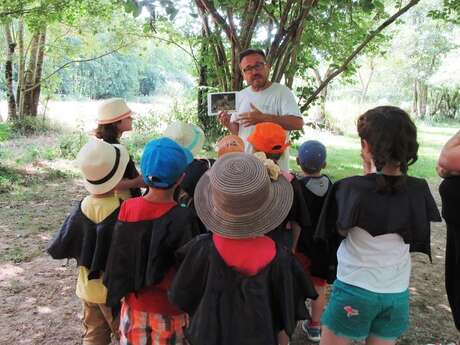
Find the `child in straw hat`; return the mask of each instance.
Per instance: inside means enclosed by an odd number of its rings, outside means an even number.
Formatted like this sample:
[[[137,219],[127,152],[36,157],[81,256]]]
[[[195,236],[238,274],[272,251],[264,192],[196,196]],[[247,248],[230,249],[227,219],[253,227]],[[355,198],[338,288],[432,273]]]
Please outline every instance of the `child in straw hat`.
[[[132,112],[124,100],[120,98],[113,98],[102,101],[99,106],[97,114],[98,118],[97,122],[98,126],[95,131],[95,136],[111,144],[120,144],[120,139],[123,133],[132,130]],[[124,200],[132,197],[136,197],[141,195],[140,187],[145,187],[145,184],[130,156],[128,164],[124,173],[123,178],[116,187],[116,193],[118,197]]]
[[[297,241],[303,228],[309,227],[311,223],[309,211],[303,197],[301,184],[295,176],[287,171],[282,171],[278,166],[279,159],[283,153],[290,144],[287,140],[286,132],[280,125],[269,122],[264,122],[256,125],[253,132],[247,138],[248,142],[254,147],[255,153],[270,169],[273,175],[281,174],[290,182],[294,192],[293,204],[288,215],[282,223],[267,234],[276,241],[290,249],[294,252],[297,245]],[[285,332],[280,332],[279,339],[281,345],[287,344],[289,340]]]
[[[141,170],[149,190],[146,195],[124,201],[119,214],[119,220],[115,229],[105,273],[104,282],[108,290],[107,304],[116,305],[123,297],[120,319],[120,345],[163,344],[184,345],[183,330],[187,323],[187,315],[168,301],[167,291],[176,271],[175,251],[199,233],[196,217],[191,210],[177,205],[173,198],[175,190],[182,180],[184,171],[189,163],[187,157],[190,157],[180,145],[168,138],[160,138],[146,144],[141,160]]]
[[[190,323],[185,332],[187,340],[192,344],[223,345],[278,345],[277,334],[283,329],[290,335],[294,331],[297,321],[306,317],[307,312],[304,302],[306,298],[316,298],[316,293],[310,280],[290,251],[277,244],[265,234],[283,222],[292,206],[293,192],[290,184],[282,175],[275,181],[271,181],[266,168],[258,158],[244,153],[227,153],[217,160],[209,172],[203,175],[196,188],[194,199],[198,216],[212,233],[199,236],[180,250],[183,261],[176,275],[169,293],[170,301],[190,315]]]
[[[83,324],[85,329],[83,340],[83,345],[95,345],[110,344],[112,332],[118,339],[118,318],[113,317],[111,308],[106,305],[107,290],[103,284],[101,275],[105,270],[107,255],[120,205],[120,199],[114,195],[114,188],[121,180],[129,160],[129,154],[122,145],[113,145],[94,139],[85,144],[78,154],[77,162],[84,178],[84,185],[89,193],[69,215],[47,251],[54,259],[75,258],[79,267],[76,292],[83,304]]]

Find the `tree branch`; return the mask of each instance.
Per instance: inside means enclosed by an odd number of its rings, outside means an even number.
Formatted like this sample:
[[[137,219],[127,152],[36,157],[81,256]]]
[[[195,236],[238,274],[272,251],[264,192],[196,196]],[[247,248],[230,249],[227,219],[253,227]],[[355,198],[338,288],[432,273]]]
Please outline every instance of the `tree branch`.
[[[33,90],[39,86],[45,81],[50,78],[61,70],[74,63],[79,63],[93,61],[104,57],[114,53],[118,51],[135,43],[136,42],[132,42],[125,44],[98,56],[91,58],[84,59],[78,60],[72,60],[67,62],[45,77],[40,80],[41,81],[37,83],[31,87],[21,92],[26,93]]]
[[[341,66],[331,73],[329,77],[327,77],[315,91],[306,101],[300,108],[301,112],[304,112],[308,107],[316,98],[320,93],[322,89],[326,87],[330,81],[343,72],[351,62],[367,45],[371,41],[381,32],[387,27],[395,21],[402,15],[408,11],[409,9],[418,4],[421,0],[411,0],[409,3],[394,14],[384,22],[376,29],[370,32],[366,38],[350,55]]]
[[[205,10],[209,13],[220,28],[224,31],[228,38],[238,49],[239,51],[240,47],[240,43],[236,34],[236,32],[233,32],[230,27],[226,22],[224,18],[220,15],[214,6],[213,2],[211,0],[211,2],[207,0],[196,0],[197,3],[198,1]]]

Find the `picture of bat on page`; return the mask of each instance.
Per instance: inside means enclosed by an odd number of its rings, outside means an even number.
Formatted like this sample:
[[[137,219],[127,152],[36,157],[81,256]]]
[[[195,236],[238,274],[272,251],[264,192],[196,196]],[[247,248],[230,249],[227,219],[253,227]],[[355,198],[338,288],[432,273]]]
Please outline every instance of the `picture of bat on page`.
[[[219,114],[220,112],[225,111],[229,113],[233,113],[236,112],[236,106],[237,92],[223,92],[219,93],[208,93],[208,115],[215,116]]]

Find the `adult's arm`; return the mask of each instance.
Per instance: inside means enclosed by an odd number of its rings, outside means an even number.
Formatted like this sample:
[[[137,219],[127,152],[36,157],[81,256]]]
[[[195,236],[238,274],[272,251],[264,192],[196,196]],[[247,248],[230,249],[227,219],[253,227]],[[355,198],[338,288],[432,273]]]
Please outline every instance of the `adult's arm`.
[[[304,122],[303,118],[295,115],[285,115],[281,116],[268,114],[264,114],[265,116],[265,120],[260,122],[272,122],[277,124],[284,128],[286,130],[300,130],[304,127]]]
[[[438,161],[438,167],[447,172],[457,173],[460,172],[460,130],[445,144],[440,154]]]
[[[259,123],[264,122],[272,122],[278,124],[286,130],[299,130],[303,128],[304,122],[302,117],[297,115],[283,114],[282,116],[271,114],[266,114],[260,111],[255,105],[251,104],[252,111],[240,114],[239,119],[239,124],[246,127]]]

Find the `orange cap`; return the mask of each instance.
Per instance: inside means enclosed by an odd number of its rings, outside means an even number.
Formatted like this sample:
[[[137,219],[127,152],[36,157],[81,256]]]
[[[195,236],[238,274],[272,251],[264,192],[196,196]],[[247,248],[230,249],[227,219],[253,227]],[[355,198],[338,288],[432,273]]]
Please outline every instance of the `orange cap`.
[[[269,154],[282,154],[285,150],[290,144],[286,142],[286,134],[284,129],[280,125],[270,122],[266,122],[262,123],[258,123],[255,127],[254,131],[249,135],[247,139],[252,145],[255,151],[260,151]]]
[[[242,139],[238,136],[236,135],[227,135],[220,139],[220,140],[217,144],[217,146],[218,158],[227,153],[234,152],[244,152],[244,143]]]

